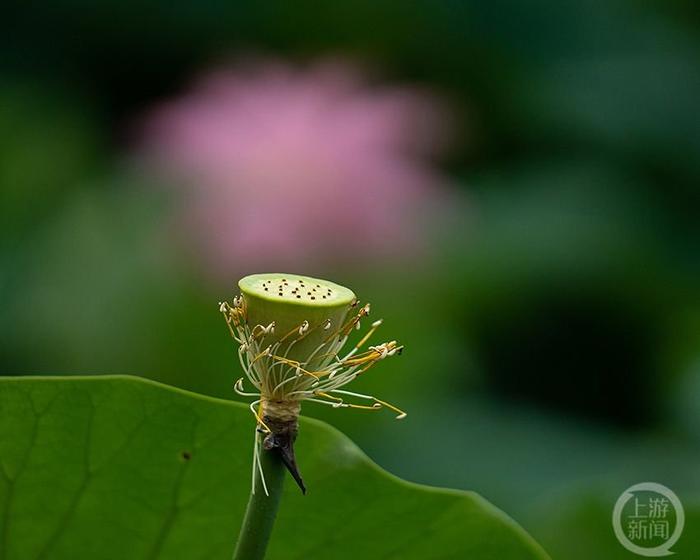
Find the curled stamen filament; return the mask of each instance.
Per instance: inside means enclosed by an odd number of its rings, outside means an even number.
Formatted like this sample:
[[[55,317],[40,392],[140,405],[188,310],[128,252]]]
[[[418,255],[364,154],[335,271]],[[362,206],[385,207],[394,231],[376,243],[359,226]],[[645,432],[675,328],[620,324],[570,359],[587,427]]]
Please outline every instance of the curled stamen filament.
[[[406,412],[391,404],[385,401],[383,401],[372,396],[353,392],[336,389],[331,391],[333,393],[346,395],[369,400],[373,400],[376,406],[376,407],[374,405],[370,408],[377,408],[384,406],[397,413],[397,419],[403,419],[407,416]]]
[[[241,396],[260,397],[260,393],[251,393],[245,392],[243,385],[243,378],[239,378],[235,383],[234,385],[234,389],[237,394]]]
[[[250,403],[249,407],[251,411],[257,420],[260,426],[262,426],[267,433],[271,433],[272,431],[266,424],[260,415],[258,410],[256,410],[256,406],[260,405],[261,400],[260,399]]]

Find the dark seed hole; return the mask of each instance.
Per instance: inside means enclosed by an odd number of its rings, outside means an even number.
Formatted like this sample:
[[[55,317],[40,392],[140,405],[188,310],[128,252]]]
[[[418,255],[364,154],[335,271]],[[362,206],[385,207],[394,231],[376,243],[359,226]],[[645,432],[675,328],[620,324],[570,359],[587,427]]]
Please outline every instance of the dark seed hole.
[[[191,453],[188,451],[183,451],[181,454],[181,458],[185,461],[189,461],[191,458]]]

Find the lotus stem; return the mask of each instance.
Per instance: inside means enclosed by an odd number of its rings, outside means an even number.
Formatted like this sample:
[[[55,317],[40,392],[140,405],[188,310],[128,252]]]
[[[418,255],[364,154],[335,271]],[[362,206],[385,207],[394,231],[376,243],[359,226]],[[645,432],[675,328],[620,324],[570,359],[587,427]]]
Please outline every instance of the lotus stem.
[[[263,450],[260,457],[260,463],[265,472],[266,494],[260,475],[256,476],[253,488],[250,495],[240,532],[233,556],[233,560],[260,560],[264,558],[280,504],[285,476],[285,467],[279,454],[274,450],[267,451]]]

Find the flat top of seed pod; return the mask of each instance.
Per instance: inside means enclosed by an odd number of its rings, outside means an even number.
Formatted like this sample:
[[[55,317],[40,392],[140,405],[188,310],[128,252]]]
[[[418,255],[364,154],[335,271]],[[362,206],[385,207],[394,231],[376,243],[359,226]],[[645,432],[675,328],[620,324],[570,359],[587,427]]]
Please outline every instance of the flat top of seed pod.
[[[240,280],[238,284],[241,291],[244,295],[255,296],[267,300],[314,307],[336,307],[340,305],[349,305],[357,297],[350,289],[326,280],[286,273],[264,273],[246,276]]]

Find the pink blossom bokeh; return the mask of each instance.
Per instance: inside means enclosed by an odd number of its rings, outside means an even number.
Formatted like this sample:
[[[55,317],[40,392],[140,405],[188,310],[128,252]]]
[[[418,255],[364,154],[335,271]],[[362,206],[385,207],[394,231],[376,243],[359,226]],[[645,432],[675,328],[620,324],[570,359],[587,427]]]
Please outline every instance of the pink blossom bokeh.
[[[444,109],[429,95],[408,87],[369,86],[355,67],[339,60],[302,68],[269,61],[211,71],[200,78],[186,95],[164,103],[147,114],[142,130],[141,152],[149,164],[184,190],[177,229],[193,242],[211,272],[224,278],[259,267],[295,270],[318,262],[370,262],[374,259],[400,258],[422,250],[430,214],[444,194],[446,182],[430,161],[446,144]]]

